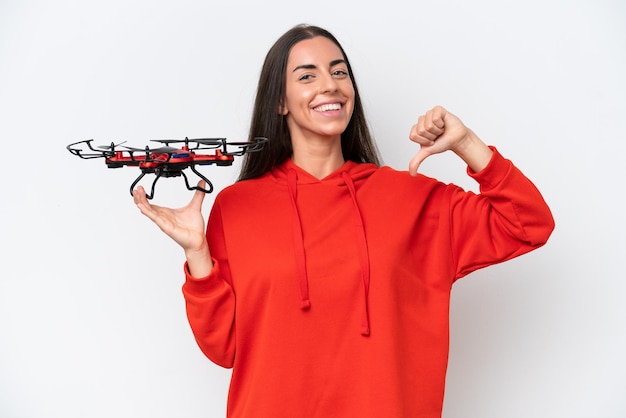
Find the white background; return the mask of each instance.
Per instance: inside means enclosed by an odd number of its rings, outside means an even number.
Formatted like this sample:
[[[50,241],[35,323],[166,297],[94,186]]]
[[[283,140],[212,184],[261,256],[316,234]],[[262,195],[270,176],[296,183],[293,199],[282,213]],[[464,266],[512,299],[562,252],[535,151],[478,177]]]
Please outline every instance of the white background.
[[[225,136],[233,140],[245,140],[258,73],[266,51],[280,34],[301,21],[324,26],[340,38],[352,62],[371,125],[387,164],[404,170],[416,148],[406,137],[418,114],[441,103],[533,178],[553,210],[558,225],[548,245],[524,257],[474,273],[457,284],[452,294],[451,351],[444,418],[626,417],[626,286],[622,263],[626,255],[623,203],[626,126],[626,4],[620,0],[431,1],[335,2],[154,0],[70,1],[0,0],[0,140],[2,145],[0,227],[0,416],[6,418],[163,417],[224,417],[229,373],[201,356],[186,322],[181,292],[183,253],[135,209],[127,188],[139,172],[131,168],[107,170],[102,160],[79,160],[64,149],[71,142],[93,138],[98,145],[125,140],[142,147],[149,139]],[[462,164],[451,154],[428,158],[420,171],[471,189]],[[180,179],[162,179],[154,202],[179,207],[191,196]],[[219,190],[235,180],[237,167],[204,169]],[[204,200],[207,214],[215,195]]]

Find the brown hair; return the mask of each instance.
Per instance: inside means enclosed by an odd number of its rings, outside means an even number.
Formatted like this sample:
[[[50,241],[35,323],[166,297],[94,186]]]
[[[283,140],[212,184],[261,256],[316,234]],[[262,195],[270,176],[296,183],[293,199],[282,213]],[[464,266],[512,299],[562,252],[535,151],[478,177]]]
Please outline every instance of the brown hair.
[[[278,112],[279,105],[285,101],[285,86],[287,62],[291,49],[300,41],[320,36],[327,38],[338,46],[344,57],[354,89],[355,94],[353,115],[341,138],[343,156],[346,161],[373,163],[380,166],[381,160],[367,124],[362,104],[351,66],[345,52],[334,35],[322,28],[310,25],[300,24],[292,28],[281,36],[268,51],[260,74],[249,133],[249,140],[259,137],[266,137],[268,141],[262,150],[245,155],[239,179],[242,180],[259,177],[291,157],[293,151],[290,134],[284,116]]]

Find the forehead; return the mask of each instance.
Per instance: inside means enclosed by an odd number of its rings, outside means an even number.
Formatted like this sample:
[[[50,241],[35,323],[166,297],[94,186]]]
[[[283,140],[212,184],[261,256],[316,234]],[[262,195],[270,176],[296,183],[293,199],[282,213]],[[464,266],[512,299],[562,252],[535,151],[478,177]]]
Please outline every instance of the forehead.
[[[322,36],[318,36],[313,38],[300,41],[291,48],[288,60],[288,70],[292,70],[299,65],[306,65],[310,64],[315,65],[329,64],[330,62],[345,59],[339,47],[328,38]]]

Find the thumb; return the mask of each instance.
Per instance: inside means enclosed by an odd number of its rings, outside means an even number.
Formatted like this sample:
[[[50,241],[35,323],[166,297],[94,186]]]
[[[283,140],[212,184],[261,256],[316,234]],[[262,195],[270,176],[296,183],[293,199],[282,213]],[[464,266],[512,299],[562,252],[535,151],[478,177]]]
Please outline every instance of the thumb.
[[[190,205],[196,207],[201,208],[206,193],[205,192],[206,183],[204,180],[200,180],[196,186],[200,189],[196,189],[194,195],[193,195],[191,200]]]
[[[409,173],[414,177],[417,173],[418,169],[421,164],[427,157],[431,155],[422,145],[420,149],[416,155],[410,160],[409,167]]]

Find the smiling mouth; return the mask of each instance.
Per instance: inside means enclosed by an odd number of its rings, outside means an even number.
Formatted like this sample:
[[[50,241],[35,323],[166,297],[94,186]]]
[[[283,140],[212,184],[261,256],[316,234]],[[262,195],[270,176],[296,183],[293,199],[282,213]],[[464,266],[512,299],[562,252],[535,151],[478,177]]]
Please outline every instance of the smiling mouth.
[[[313,110],[320,112],[331,111],[336,110],[340,110],[342,106],[340,103],[335,103],[331,104],[326,104],[313,108]]]

